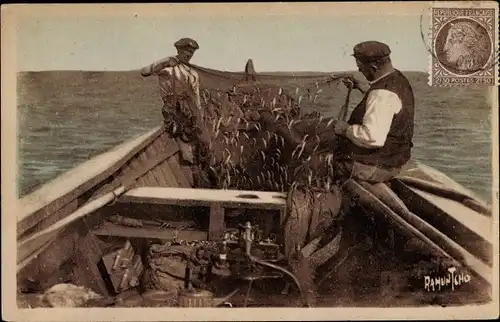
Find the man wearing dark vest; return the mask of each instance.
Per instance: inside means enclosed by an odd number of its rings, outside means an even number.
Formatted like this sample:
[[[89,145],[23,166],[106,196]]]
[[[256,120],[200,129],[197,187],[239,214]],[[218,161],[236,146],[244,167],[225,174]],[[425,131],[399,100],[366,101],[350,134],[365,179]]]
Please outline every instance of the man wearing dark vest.
[[[386,44],[375,41],[367,41],[354,46],[354,55],[358,69],[366,78],[370,84],[368,89],[363,88],[359,81],[352,77],[346,83],[364,93],[364,99],[354,108],[348,121],[336,121],[334,125],[334,132],[341,137],[338,143],[335,153],[338,168],[342,171],[343,178],[351,178],[371,182],[381,182],[389,180],[399,174],[401,168],[411,157],[412,140],[414,129],[414,97],[412,88],[407,78],[398,70],[393,67],[390,58],[390,49]]]
[[[393,68],[390,58],[390,48],[385,44],[375,41],[367,41],[354,46],[354,56],[359,70],[371,84],[367,89],[356,78],[350,77],[345,81],[346,85],[364,93],[364,97],[352,112],[348,121],[334,120],[334,133],[321,139],[334,153],[334,161],[332,167],[335,172],[335,179],[341,183],[351,178],[372,183],[387,181],[398,175],[402,166],[410,159],[412,144],[414,121],[414,99],[412,87],[406,77],[399,71]],[[284,232],[286,244],[302,246],[301,255],[305,256],[292,266],[295,274],[299,276],[310,301],[315,302],[315,294],[312,278],[317,264],[313,264],[311,259],[317,251],[314,241],[301,239],[294,229],[288,231],[285,225]],[[302,227],[320,236],[326,234],[333,240],[345,239],[343,231],[344,225],[338,221],[342,200],[341,193],[330,192],[330,215],[324,217],[313,227]],[[296,141],[291,131],[273,126],[272,114],[264,112],[262,122],[286,137],[292,142]],[[307,212],[294,217],[290,228],[311,221],[307,218],[298,218],[302,215],[311,216]],[[328,251],[328,258],[332,257],[338,250]]]
[[[407,78],[398,70],[393,67],[390,58],[390,49],[386,44],[375,41],[366,41],[355,46],[353,55],[359,70],[366,78],[371,85],[367,88],[358,80],[351,76],[344,81],[348,87],[357,89],[364,94],[363,100],[354,108],[348,121],[338,120],[333,121],[333,133],[329,130],[321,135],[321,145],[330,147],[328,153],[333,152],[335,161],[333,167],[336,173],[336,177],[342,181],[351,178],[374,183],[387,181],[399,174],[401,167],[410,159],[414,126],[414,98],[412,88]],[[275,124],[272,114],[264,110],[261,114],[261,121],[268,130],[277,132],[293,145],[301,144],[292,131],[282,124]]]
[[[345,82],[348,87],[355,88],[365,94],[362,100],[354,109],[348,121],[338,120],[334,122],[334,131],[337,136],[334,149],[335,160],[333,166],[341,182],[351,178],[357,180],[373,183],[388,181],[398,175],[403,165],[408,162],[411,156],[412,141],[414,129],[414,97],[412,88],[407,78],[398,70],[393,67],[390,58],[390,49],[386,44],[375,41],[367,41],[356,45],[353,53],[358,69],[369,82],[369,87],[365,88],[358,80],[353,77],[348,78]],[[348,236],[349,225],[339,223],[330,225],[332,239],[347,239],[347,245],[355,241]],[[316,267],[309,267],[308,270],[314,271]],[[336,253],[331,252],[330,258]],[[303,262],[309,262],[305,258]],[[344,246],[344,250],[349,249]]]

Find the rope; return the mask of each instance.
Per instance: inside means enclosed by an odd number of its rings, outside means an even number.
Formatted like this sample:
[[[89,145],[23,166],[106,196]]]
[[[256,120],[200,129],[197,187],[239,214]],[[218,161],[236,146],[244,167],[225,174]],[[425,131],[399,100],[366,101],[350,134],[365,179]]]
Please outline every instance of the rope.
[[[196,70],[215,76],[219,76],[229,78],[229,76],[247,76],[248,74],[244,72],[224,71],[212,69],[188,63],[186,64]],[[317,74],[295,76],[295,77],[304,79],[308,79],[326,77],[328,77],[324,75],[328,73],[315,73]],[[279,79],[289,78],[289,76],[274,74],[256,73],[256,75],[266,77],[272,78]]]
[[[310,80],[308,81],[316,80],[316,87],[318,87],[332,83],[340,80],[346,78],[349,74],[340,74],[336,75],[333,73],[328,73],[315,73],[308,75],[296,75],[292,72],[292,76],[275,74],[255,73],[254,75],[257,79],[280,80],[292,79],[296,81],[301,80]],[[250,74],[243,72],[223,71],[207,68],[192,64],[186,62],[186,65],[202,73],[216,77],[221,78],[228,80],[233,79],[237,79],[241,80],[245,79]]]
[[[284,268],[265,261],[260,260],[254,257],[250,257],[250,259],[254,262],[263,266],[266,266],[282,272],[291,277],[294,282],[297,286],[302,298],[307,306],[310,307],[310,305],[307,300],[306,296],[297,277],[292,273]]]
[[[112,205],[116,204],[117,201],[119,196],[120,195],[116,194],[115,190],[111,191],[111,192],[113,196],[113,199],[110,201],[108,205]]]
[[[340,110],[337,118],[342,121],[346,121],[349,106],[350,98],[351,93],[353,89],[352,87],[348,87],[348,91],[345,99],[344,104]]]

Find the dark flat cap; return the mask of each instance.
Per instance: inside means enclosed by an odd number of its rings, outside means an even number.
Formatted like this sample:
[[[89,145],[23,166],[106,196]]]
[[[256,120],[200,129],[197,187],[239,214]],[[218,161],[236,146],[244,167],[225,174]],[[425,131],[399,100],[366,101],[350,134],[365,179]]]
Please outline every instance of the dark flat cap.
[[[376,41],[366,41],[355,45],[353,51],[354,51],[353,56],[363,62],[369,62],[373,61],[389,56],[391,52],[389,46],[383,43]]]
[[[177,48],[181,48],[190,47],[194,49],[199,49],[199,47],[198,43],[194,40],[190,38],[183,38],[174,43],[174,46]]]

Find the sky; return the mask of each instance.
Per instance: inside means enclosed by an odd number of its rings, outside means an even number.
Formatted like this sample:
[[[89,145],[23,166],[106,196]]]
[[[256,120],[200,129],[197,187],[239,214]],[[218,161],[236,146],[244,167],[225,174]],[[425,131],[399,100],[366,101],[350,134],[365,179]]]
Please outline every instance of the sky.
[[[357,69],[351,56],[353,47],[356,43],[367,40],[377,40],[387,43],[391,48],[394,65],[401,70],[426,71],[428,66],[428,54],[420,33],[420,22],[421,10],[409,10],[403,15],[388,14],[385,10],[374,10],[370,13],[354,14],[275,14],[271,15],[238,13],[230,15],[199,14],[195,15],[144,15],[131,11],[127,14],[107,15],[75,14],[67,16],[63,15],[30,14],[16,18],[16,51],[17,69],[21,71],[60,70],[131,70],[138,69],[159,59],[176,53],[173,43],[181,37],[191,37],[201,45],[192,60],[194,64],[215,69],[239,71],[243,69],[247,59],[252,58],[257,71],[332,71]],[[428,20],[424,18],[424,33],[428,31]]]

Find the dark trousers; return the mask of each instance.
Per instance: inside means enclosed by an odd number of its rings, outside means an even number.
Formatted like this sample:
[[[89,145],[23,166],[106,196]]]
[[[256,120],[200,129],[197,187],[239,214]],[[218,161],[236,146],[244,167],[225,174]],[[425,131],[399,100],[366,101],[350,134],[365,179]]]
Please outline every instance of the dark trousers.
[[[395,168],[391,169],[383,168],[378,166],[365,164],[360,162],[349,160],[335,161],[334,164],[337,174],[342,181],[346,181],[350,179],[365,181],[371,183],[377,183],[389,181],[400,173],[401,168]]]

